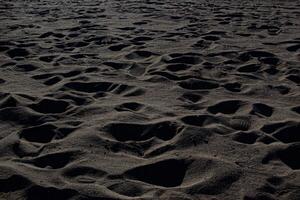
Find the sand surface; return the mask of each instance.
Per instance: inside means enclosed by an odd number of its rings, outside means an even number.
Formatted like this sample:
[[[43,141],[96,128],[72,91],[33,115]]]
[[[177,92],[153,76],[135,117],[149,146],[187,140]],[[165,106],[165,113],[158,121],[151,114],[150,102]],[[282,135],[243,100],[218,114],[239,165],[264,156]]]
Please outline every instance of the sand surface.
[[[52,0],[30,1],[18,0],[14,1],[0,0],[0,200],[99,200],[106,199],[219,200],[273,200],[277,199],[300,200],[300,1],[189,0],[138,0],[110,1],[100,0],[64,1]]]

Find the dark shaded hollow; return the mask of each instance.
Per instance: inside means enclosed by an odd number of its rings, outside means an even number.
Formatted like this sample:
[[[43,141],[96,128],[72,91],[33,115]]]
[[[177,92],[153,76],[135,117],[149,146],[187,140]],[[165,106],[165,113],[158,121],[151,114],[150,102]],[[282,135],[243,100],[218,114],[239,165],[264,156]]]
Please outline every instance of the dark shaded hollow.
[[[122,123],[114,123],[110,124],[104,128],[107,131],[115,138],[119,141],[142,141],[147,140],[155,136],[163,140],[169,140],[173,138],[176,134],[178,130],[178,126],[174,123],[168,122],[159,122],[161,123],[151,124],[144,124]]]
[[[64,175],[68,177],[75,177],[83,175],[84,175],[99,176],[97,177],[103,176],[107,173],[101,170],[98,170],[98,169],[86,166],[80,166],[78,167],[69,169],[65,171]]]
[[[151,184],[166,187],[175,187],[181,185],[183,181],[188,165],[184,160],[168,159],[170,160],[165,160],[157,162],[152,164],[141,166],[138,167],[133,169],[126,172],[126,174],[129,178],[137,180]]]
[[[270,133],[276,132],[275,131],[288,125],[290,123],[288,122],[279,122],[275,123],[272,123],[263,125],[263,127],[261,129],[263,132],[271,134]]]
[[[248,144],[254,144],[259,136],[255,133],[251,132],[247,133],[249,132],[240,132],[234,135],[236,136],[233,137],[233,141],[234,140],[241,143]]]
[[[294,125],[288,126],[281,129],[274,133],[273,136],[277,139],[285,143],[299,142],[300,140],[300,124],[296,124]]]
[[[19,175],[13,175],[6,179],[0,179],[0,183],[1,187],[0,188],[0,192],[9,193],[7,192],[12,192],[23,189],[27,187],[32,183],[24,177]]]
[[[200,57],[194,56],[185,55],[175,58],[172,59],[166,62],[171,63],[176,63],[191,64],[197,64],[203,61],[199,58]]]
[[[214,89],[219,87],[219,84],[215,82],[203,80],[200,80],[192,78],[185,81],[180,82],[179,85],[180,86],[183,88],[192,90],[207,89]]]
[[[136,111],[140,110],[143,106],[144,105],[134,102],[127,102],[129,103],[125,103],[120,105],[115,108],[118,111],[128,111],[126,110]]]
[[[62,168],[68,164],[69,162],[73,160],[75,156],[74,153],[75,152],[61,152],[57,153],[49,154],[38,157],[31,161],[29,161],[29,163],[33,163],[36,166],[42,168],[50,167],[53,169],[57,169]]]
[[[208,115],[193,115],[191,116],[186,116],[181,119],[183,122],[189,125],[198,126],[202,126],[206,124],[214,121],[214,118]]]
[[[248,64],[250,65],[246,65],[239,68],[238,69],[239,72],[249,73],[258,71],[260,69],[260,65],[254,64]]]
[[[198,102],[202,97],[201,95],[190,93],[185,93],[182,95],[182,99],[183,98],[190,101],[194,103]]]
[[[243,104],[241,101],[237,100],[230,100],[226,101],[220,102],[214,105],[207,108],[208,111],[214,114],[220,113],[227,114],[232,114],[236,113]]]
[[[29,55],[29,53],[26,49],[20,48],[14,48],[16,49],[12,49],[8,51],[7,50],[7,54],[12,58],[19,57],[25,57]]]
[[[171,64],[167,66],[167,69],[170,71],[174,72],[188,69],[192,66],[185,64],[181,63],[183,64]]]
[[[40,200],[42,196],[42,199],[45,200],[65,200],[69,199],[75,195],[76,195],[77,192],[75,190],[67,189],[59,189],[52,187],[33,186],[26,191],[27,200]]]
[[[298,143],[293,145],[292,145],[285,149],[279,152],[278,155],[281,161],[283,162],[292,169],[295,170],[296,170],[300,169],[300,161],[299,157],[300,153],[300,144]]]
[[[56,127],[52,125],[40,125],[42,126],[37,126],[32,128],[28,128],[21,131],[20,136],[20,137],[25,139],[31,142],[46,143],[50,142],[56,134],[56,130],[55,132]]]
[[[265,104],[259,103],[255,103],[254,105],[253,103],[252,110],[250,113],[251,114],[258,115],[256,114],[261,115],[266,117],[270,117],[273,113],[273,107],[271,107]]]
[[[242,85],[240,83],[234,82],[236,83],[228,83],[224,85],[224,88],[229,91],[234,92],[240,92],[241,90]]]
[[[66,111],[69,105],[69,103],[65,101],[60,100],[44,99],[38,103],[31,106],[31,108],[38,112],[43,113],[61,113]]]
[[[109,82],[70,82],[65,84],[65,87],[82,92],[92,93],[97,92],[104,91],[102,92],[108,91],[112,89],[113,84]]]

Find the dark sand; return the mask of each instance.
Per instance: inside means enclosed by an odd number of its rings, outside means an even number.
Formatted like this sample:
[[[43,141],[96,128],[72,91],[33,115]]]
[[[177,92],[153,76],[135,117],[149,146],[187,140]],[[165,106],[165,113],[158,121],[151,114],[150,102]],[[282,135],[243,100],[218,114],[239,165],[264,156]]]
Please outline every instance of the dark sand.
[[[0,200],[99,200],[106,199],[219,200],[300,200],[300,2],[300,1],[228,1],[141,0],[109,1],[60,1],[56,0],[34,1],[16,1],[0,0]]]

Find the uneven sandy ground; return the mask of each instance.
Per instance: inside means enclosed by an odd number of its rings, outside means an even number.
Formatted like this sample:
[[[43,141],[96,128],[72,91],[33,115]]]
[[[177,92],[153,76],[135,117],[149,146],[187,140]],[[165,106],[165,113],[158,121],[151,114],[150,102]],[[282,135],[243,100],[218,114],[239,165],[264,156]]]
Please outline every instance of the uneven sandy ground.
[[[296,200],[300,199],[300,52],[300,1],[197,1],[171,0],[167,1],[149,0],[102,1],[98,0],[78,1],[14,1],[0,0],[0,195],[0,199],[56,200],[121,199],[164,199],[265,200],[279,199]]]

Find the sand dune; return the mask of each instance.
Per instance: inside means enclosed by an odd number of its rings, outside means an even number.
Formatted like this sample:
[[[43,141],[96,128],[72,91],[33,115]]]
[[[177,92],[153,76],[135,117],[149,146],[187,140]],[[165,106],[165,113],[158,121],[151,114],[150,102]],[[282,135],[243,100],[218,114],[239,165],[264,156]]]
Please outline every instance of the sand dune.
[[[273,200],[277,199],[300,200],[300,70],[300,1],[220,1],[173,0],[79,1],[13,1],[1,0],[0,8],[0,199],[54,200],[151,199],[194,200],[198,199],[217,200]]]

